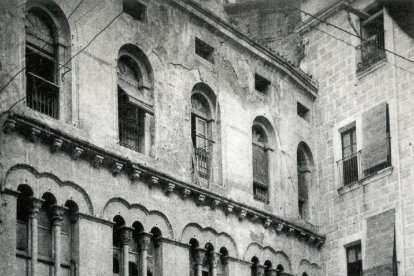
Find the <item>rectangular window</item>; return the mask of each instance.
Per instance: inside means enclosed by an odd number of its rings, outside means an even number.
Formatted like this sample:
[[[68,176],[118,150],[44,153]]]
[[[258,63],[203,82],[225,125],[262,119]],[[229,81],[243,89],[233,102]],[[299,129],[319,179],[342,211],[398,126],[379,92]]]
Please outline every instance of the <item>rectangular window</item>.
[[[265,94],[266,93],[267,93],[269,86],[271,82],[267,79],[257,74],[255,74],[255,89],[260,92]]]
[[[353,245],[346,248],[347,262],[347,276],[362,276],[362,261],[361,244],[359,243],[354,245]]]
[[[199,117],[192,113],[191,123],[192,131],[192,137],[194,149],[194,156],[193,165],[196,166],[195,169],[198,173],[198,176],[204,179],[209,179],[209,172],[210,168],[209,165],[210,159],[210,155],[208,147],[208,122],[204,119]]]
[[[123,12],[128,14],[134,18],[138,20],[143,22],[146,21],[146,17],[147,7],[143,4],[136,0],[124,0],[123,3]]]
[[[123,100],[121,96],[119,100],[119,127],[120,143],[121,145],[132,149],[139,152],[144,152],[145,132],[144,126],[145,116],[145,111],[127,101]]]
[[[342,147],[342,165],[343,181],[344,185],[348,185],[358,180],[358,158],[357,149],[356,132],[356,128],[354,127],[341,133]]]
[[[369,68],[373,65],[386,58],[384,47],[385,46],[384,35],[384,24],[383,7],[377,7],[367,12],[371,15],[371,16],[364,20],[361,20],[361,44],[357,48],[359,55],[359,60],[357,64],[357,72],[361,72]]]
[[[297,102],[297,114],[301,117],[306,120],[309,120],[309,109],[299,102]]]
[[[195,40],[195,53],[199,56],[214,64],[214,48],[196,37]]]

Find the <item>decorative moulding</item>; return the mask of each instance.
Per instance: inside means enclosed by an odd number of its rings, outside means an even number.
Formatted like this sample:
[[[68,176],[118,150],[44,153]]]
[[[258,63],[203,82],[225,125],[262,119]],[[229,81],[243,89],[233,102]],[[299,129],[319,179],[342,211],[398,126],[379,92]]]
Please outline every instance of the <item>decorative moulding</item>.
[[[235,201],[209,190],[206,190],[198,186],[180,181],[164,173],[145,166],[141,164],[134,163],[114,151],[109,151],[91,144],[86,140],[81,140],[72,136],[67,133],[63,133],[47,126],[43,122],[34,121],[35,119],[19,114],[13,114],[6,119],[2,129],[8,134],[13,127],[15,132],[22,135],[29,133],[31,140],[36,141],[41,136],[47,137],[48,136],[54,137],[54,139],[41,139],[41,143],[51,143],[50,146],[59,146],[61,140],[66,145],[59,148],[63,152],[67,152],[75,160],[82,158],[90,161],[93,167],[97,168],[102,167],[117,175],[121,170],[126,170],[129,174],[131,181],[139,180],[147,184],[150,188],[161,183],[167,183],[166,188],[168,194],[177,189],[181,191],[182,198],[194,200],[199,206],[209,202],[211,209],[222,209],[226,214],[235,213],[240,220],[249,219],[252,223],[260,222],[262,226],[281,234],[292,235],[296,235],[300,241],[303,235],[306,242],[311,245],[319,247],[324,244],[325,237],[319,235],[313,230],[308,229],[303,226],[295,225],[263,210],[256,209],[240,202]]]

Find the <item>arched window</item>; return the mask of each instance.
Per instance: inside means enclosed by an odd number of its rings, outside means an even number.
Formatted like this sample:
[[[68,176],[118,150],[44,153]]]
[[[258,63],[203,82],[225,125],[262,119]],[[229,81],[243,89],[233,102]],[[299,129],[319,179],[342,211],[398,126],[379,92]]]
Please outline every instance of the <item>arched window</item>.
[[[219,123],[219,107],[216,101],[216,97],[212,89],[203,83],[198,83],[193,87],[191,99],[191,135],[193,147],[192,161],[193,177],[194,182],[201,185],[205,185],[214,181],[219,182],[218,176],[220,175],[220,171],[221,154],[219,149],[220,139],[219,131],[220,127]],[[219,164],[216,166],[212,166],[213,161]],[[215,175],[217,179],[213,179]]]
[[[121,252],[122,254],[121,248],[122,250],[121,233],[121,227],[125,225],[125,221],[124,220],[121,216],[117,215],[118,216],[115,216],[113,220],[115,224],[113,227],[113,275],[117,275],[121,274],[121,263],[122,257]]]
[[[308,146],[303,142],[298,145],[297,152],[297,162],[298,184],[298,204],[299,216],[303,219],[309,221],[311,217],[310,195],[310,190],[312,187],[312,155]]]
[[[27,259],[31,257],[29,247],[30,227],[29,223],[30,207],[30,201],[33,194],[32,190],[26,185],[20,185],[18,189],[20,193],[17,199],[16,222],[16,250],[17,254],[16,263],[16,269],[17,275],[27,275],[28,271],[29,259]]]
[[[259,267],[260,263],[259,265],[259,260],[256,256],[251,259],[252,264],[251,267],[251,276],[258,276],[258,270],[260,269]]]
[[[67,96],[62,97],[61,90],[71,90],[70,74],[65,74],[70,71],[70,41],[71,37],[69,27],[64,14],[58,6],[53,3],[48,3],[43,6],[33,4],[35,1],[28,1],[27,8],[25,25],[26,29],[25,67],[26,71],[26,102],[28,107],[32,109],[56,119],[61,117],[62,105],[71,98]]]
[[[227,248],[223,247],[219,250],[220,254],[221,254],[220,259],[218,271],[219,271],[218,274],[222,276],[228,276],[229,274],[229,269],[228,265],[229,259],[229,254]]]
[[[261,125],[255,124],[252,128],[252,147],[253,161],[252,159],[253,167],[253,192],[255,200],[263,202],[268,203],[269,199],[269,168],[268,143],[268,138],[266,133],[264,129]]]
[[[284,269],[283,265],[279,264],[276,268],[277,274],[279,276],[281,276],[285,269]]]
[[[272,274],[270,273],[272,273],[271,269],[272,271],[272,265],[271,261],[267,260],[264,262],[265,270],[265,276],[272,276]]]
[[[120,145],[124,146],[144,154],[150,155],[153,140],[154,130],[154,109],[152,69],[147,58],[142,51],[135,46],[131,45],[126,45],[120,49],[117,66],[118,84],[118,106],[119,128],[119,135]]]
[[[27,12],[26,17],[26,76],[27,82],[26,99],[27,105],[31,108],[54,118],[58,118],[59,110],[59,101],[58,66],[58,62],[56,45],[57,41],[56,32],[56,28],[51,17],[44,11],[38,8],[33,8]]]
[[[147,276],[156,276],[161,275],[161,271],[160,269],[162,266],[161,255],[162,257],[161,250],[161,246],[160,239],[162,236],[162,234],[159,228],[155,227],[151,230],[152,238],[151,236],[151,241],[148,247],[147,256]]]

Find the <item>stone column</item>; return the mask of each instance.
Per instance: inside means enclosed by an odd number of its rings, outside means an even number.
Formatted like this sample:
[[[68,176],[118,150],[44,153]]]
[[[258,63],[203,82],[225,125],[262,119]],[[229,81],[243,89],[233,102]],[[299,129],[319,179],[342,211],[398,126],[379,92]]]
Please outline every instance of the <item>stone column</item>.
[[[60,276],[61,274],[61,228],[63,220],[63,217],[66,210],[66,208],[57,205],[52,207],[52,220],[53,224],[54,246],[53,250],[54,270],[54,276]]]
[[[152,234],[144,232],[140,233],[140,264],[141,264],[140,268],[141,268],[139,276],[147,276],[147,253],[148,247],[151,241],[152,235]]]
[[[203,261],[205,257],[206,252],[205,250],[201,248],[197,248],[195,253],[196,264],[196,268],[197,272],[196,276],[202,276],[202,269]]]
[[[221,254],[220,253],[216,253],[212,252],[210,256],[211,270],[211,276],[216,276],[217,274],[218,265],[220,261]]]
[[[269,269],[268,269],[266,273],[266,276],[277,276],[277,270],[273,268]]]
[[[121,230],[121,234],[122,254],[122,270],[121,275],[124,276],[128,276],[129,274],[129,249],[132,238],[133,229],[126,226],[123,226],[119,229]]]
[[[254,276],[265,276],[265,269],[266,267],[262,265],[258,264],[256,267],[256,275]]]
[[[37,276],[37,270],[38,250],[38,222],[37,220],[38,214],[41,208],[44,201],[40,199],[34,198],[32,198],[31,201],[30,219],[31,239],[31,247],[30,251],[31,255],[31,276]]]

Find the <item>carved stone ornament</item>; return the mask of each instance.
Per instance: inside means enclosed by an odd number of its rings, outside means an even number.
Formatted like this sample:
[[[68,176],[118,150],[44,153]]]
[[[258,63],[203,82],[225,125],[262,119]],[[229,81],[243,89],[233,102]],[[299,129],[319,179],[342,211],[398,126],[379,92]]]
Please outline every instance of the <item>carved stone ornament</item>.
[[[123,164],[119,162],[117,162],[115,161],[112,166],[112,172],[115,176],[116,175],[122,170],[123,166]]]
[[[272,221],[270,218],[267,218],[264,223],[264,227],[267,228],[271,225]]]
[[[151,176],[150,184],[150,188],[152,188],[154,186],[159,184],[159,178],[155,176]]]
[[[61,148],[63,144],[63,140],[59,138],[54,138],[52,146],[52,152],[56,152],[57,151]]]
[[[256,222],[259,218],[260,217],[256,214],[253,214],[252,218],[250,219],[254,222]]]
[[[268,271],[268,275],[271,276],[277,276],[277,271],[278,273],[277,269],[273,268],[270,268]]]
[[[37,218],[37,216],[41,208],[44,201],[44,200],[36,198],[31,198],[30,207],[30,218],[33,219]]]
[[[120,228],[121,232],[121,241],[122,245],[130,245],[132,241],[133,229],[129,227],[125,226],[123,226]]]
[[[191,190],[187,188],[186,187],[183,191],[182,195],[184,199],[190,196],[191,192]]]
[[[199,205],[204,204],[205,200],[205,195],[201,194],[200,194],[197,200],[197,202]]]
[[[78,160],[84,151],[83,149],[79,147],[75,147],[73,150],[72,155],[72,159],[74,160]]]
[[[313,245],[315,242],[316,238],[314,236],[310,236],[307,242],[308,242],[309,245]]]
[[[217,199],[214,199],[212,202],[212,208],[215,209],[221,204],[221,201]]]
[[[93,167],[98,168],[103,164],[104,157],[99,155],[95,155],[93,159],[92,164]]]
[[[195,258],[196,262],[198,265],[202,265],[205,258],[206,252],[205,250],[201,248],[197,248],[195,254]]]
[[[30,141],[34,143],[38,142],[40,137],[41,131],[40,129],[34,127],[31,129],[30,136]]]
[[[304,232],[300,232],[300,239],[301,241],[305,241],[307,237],[307,234]]]
[[[53,206],[52,207],[52,217],[53,225],[58,226],[62,225],[63,219],[63,217],[67,209],[67,208],[61,206],[55,205]]]
[[[142,251],[147,250],[148,250],[148,247],[151,241],[152,235],[151,233],[142,232],[141,234],[140,232],[140,248]]]
[[[284,227],[283,224],[279,223],[276,225],[276,230],[277,232],[281,232]]]
[[[295,229],[291,227],[288,229],[288,232],[289,236],[293,235],[295,233]]]
[[[173,183],[168,183],[166,191],[167,195],[171,194],[174,190],[176,185]]]
[[[132,170],[130,174],[130,179],[132,180],[136,180],[140,179],[142,172],[142,170],[136,165],[132,165]]]
[[[266,267],[262,265],[260,265],[260,264],[256,266],[256,276],[263,276],[265,275],[265,271]]]
[[[243,209],[240,211],[239,218],[241,220],[243,220],[246,216],[247,215],[247,211]]]
[[[234,208],[235,207],[231,204],[228,204],[226,208],[226,212],[229,214],[233,212]]]
[[[8,118],[4,124],[3,127],[3,131],[6,135],[7,134],[11,132],[15,129],[16,125],[16,121],[14,119]]]

